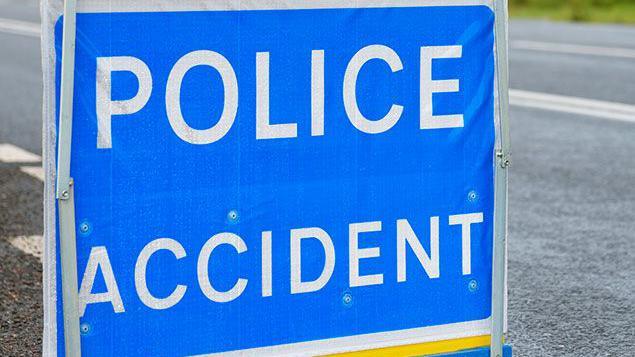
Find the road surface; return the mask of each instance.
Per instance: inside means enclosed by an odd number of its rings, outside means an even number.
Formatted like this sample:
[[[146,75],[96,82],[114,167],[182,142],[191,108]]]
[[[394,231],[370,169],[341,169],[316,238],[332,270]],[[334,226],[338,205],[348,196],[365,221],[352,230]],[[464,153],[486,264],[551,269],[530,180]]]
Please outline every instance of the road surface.
[[[635,27],[561,24],[531,21],[512,21],[510,28],[511,50],[511,108],[513,159],[510,182],[509,273],[509,341],[513,344],[516,356],[635,356],[635,218]],[[38,3],[32,0],[14,1],[0,0],[0,188],[0,356],[34,355],[41,352],[42,313],[41,254],[42,216],[42,187],[39,157],[41,150],[41,72],[38,27]]]

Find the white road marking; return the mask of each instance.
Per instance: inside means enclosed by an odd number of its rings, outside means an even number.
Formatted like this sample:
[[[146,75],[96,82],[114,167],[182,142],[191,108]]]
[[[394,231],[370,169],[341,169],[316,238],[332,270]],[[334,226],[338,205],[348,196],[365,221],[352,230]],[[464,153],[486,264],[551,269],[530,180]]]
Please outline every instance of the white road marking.
[[[0,18],[0,32],[22,35],[32,37],[40,37],[41,28],[39,23],[28,22],[24,21],[10,19],[4,18]]]
[[[3,143],[0,146],[0,162],[6,163],[25,164],[32,164],[41,163],[42,160],[40,156],[11,144]],[[21,236],[10,238],[8,240],[11,245],[27,254],[32,255],[42,261],[43,247],[43,237],[40,235],[34,235],[32,236]],[[21,166],[19,170],[43,182],[44,180],[44,171],[42,166]]]
[[[14,145],[5,143],[1,143],[0,146],[0,161],[7,163],[36,163],[41,162],[41,157]]]
[[[9,163],[29,164],[40,163],[42,160],[40,156],[32,153],[16,146],[11,144],[4,143],[0,145],[0,162]],[[41,181],[44,181],[44,173],[42,165],[38,166],[21,166],[19,170]]]
[[[609,47],[582,45],[561,43],[546,42],[523,40],[515,40],[511,42],[511,49],[536,51],[556,53],[571,54],[584,55],[599,56],[631,59],[635,59],[635,49],[614,47]]]
[[[41,261],[43,254],[43,236],[39,235],[35,235],[31,236],[20,236],[13,238],[9,238],[9,243],[14,247],[20,250],[37,258]]]
[[[23,166],[19,169],[24,173],[27,174],[43,182],[44,180],[44,171],[43,167],[39,166]]]
[[[635,106],[621,103],[602,101],[583,98],[518,90],[510,89],[510,105],[531,108],[589,116],[611,120],[635,123]]]

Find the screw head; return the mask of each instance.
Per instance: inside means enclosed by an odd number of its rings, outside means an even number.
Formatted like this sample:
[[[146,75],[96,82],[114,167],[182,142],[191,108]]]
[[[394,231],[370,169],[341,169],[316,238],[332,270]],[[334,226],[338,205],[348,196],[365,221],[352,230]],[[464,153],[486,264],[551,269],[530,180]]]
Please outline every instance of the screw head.
[[[89,221],[83,221],[79,224],[78,228],[80,235],[85,236],[89,236],[92,231],[92,227]]]
[[[478,200],[478,195],[476,191],[473,190],[468,193],[468,199],[470,202],[474,202]]]
[[[70,195],[68,191],[67,192],[66,190],[62,192],[61,197],[64,199],[68,199]]]
[[[87,233],[89,229],[89,228],[88,224],[84,222],[80,226],[80,232],[85,233]]]
[[[478,290],[478,282],[476,280],[472,279],[473,280],[470,280],[468,284],[468,288],[470,292],[474,292]]]
[[[342,302],[344,306],[349,307],[352,305],[353,301],[353,297],[351,293],[347,292],[348,293],[343,294],[342,298]]]
[[[86,333],[87,335],[90,331],[90,325],[86,323],[82,323],[81,325],[80,323],[80,333],[85,335]]]
[[[239,219],[239,215],[237,210],[232,210],[228,212],[227,217],[230,223],[237,223]]]

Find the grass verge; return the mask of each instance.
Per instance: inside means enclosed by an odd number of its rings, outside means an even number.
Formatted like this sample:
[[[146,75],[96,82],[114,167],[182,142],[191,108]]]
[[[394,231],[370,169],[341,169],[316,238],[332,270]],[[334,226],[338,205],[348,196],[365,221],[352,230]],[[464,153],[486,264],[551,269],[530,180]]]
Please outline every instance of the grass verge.
[[[564,21],[595,22],[629,24],[635,24],[635,0],[611,3],[605,0],[606,4],[596,4],[592,1],[578,0],[564,0],[553,3],[549,3],[545,1],[519,0],[511,0],[509,4],[510,12],[510,16],[518,18],[537,18]]]

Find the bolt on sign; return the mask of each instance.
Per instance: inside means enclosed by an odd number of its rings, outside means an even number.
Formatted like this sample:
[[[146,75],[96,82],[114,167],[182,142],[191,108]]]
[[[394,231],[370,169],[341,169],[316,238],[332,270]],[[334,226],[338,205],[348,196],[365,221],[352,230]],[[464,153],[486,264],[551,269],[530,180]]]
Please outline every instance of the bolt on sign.
[[[504,320],[504,264],[506,165],[508,161],[507,116],[506,18],[504,4],[490,0],[250,1],[182,0],[178,1],[44,0],[43,43],[45,90],[44,118],[46,167],[45,355],[99,356],[266,355],[320,355],[374,350],[379,356],[469,351],[464,355],[511,354],[501,343]]]

